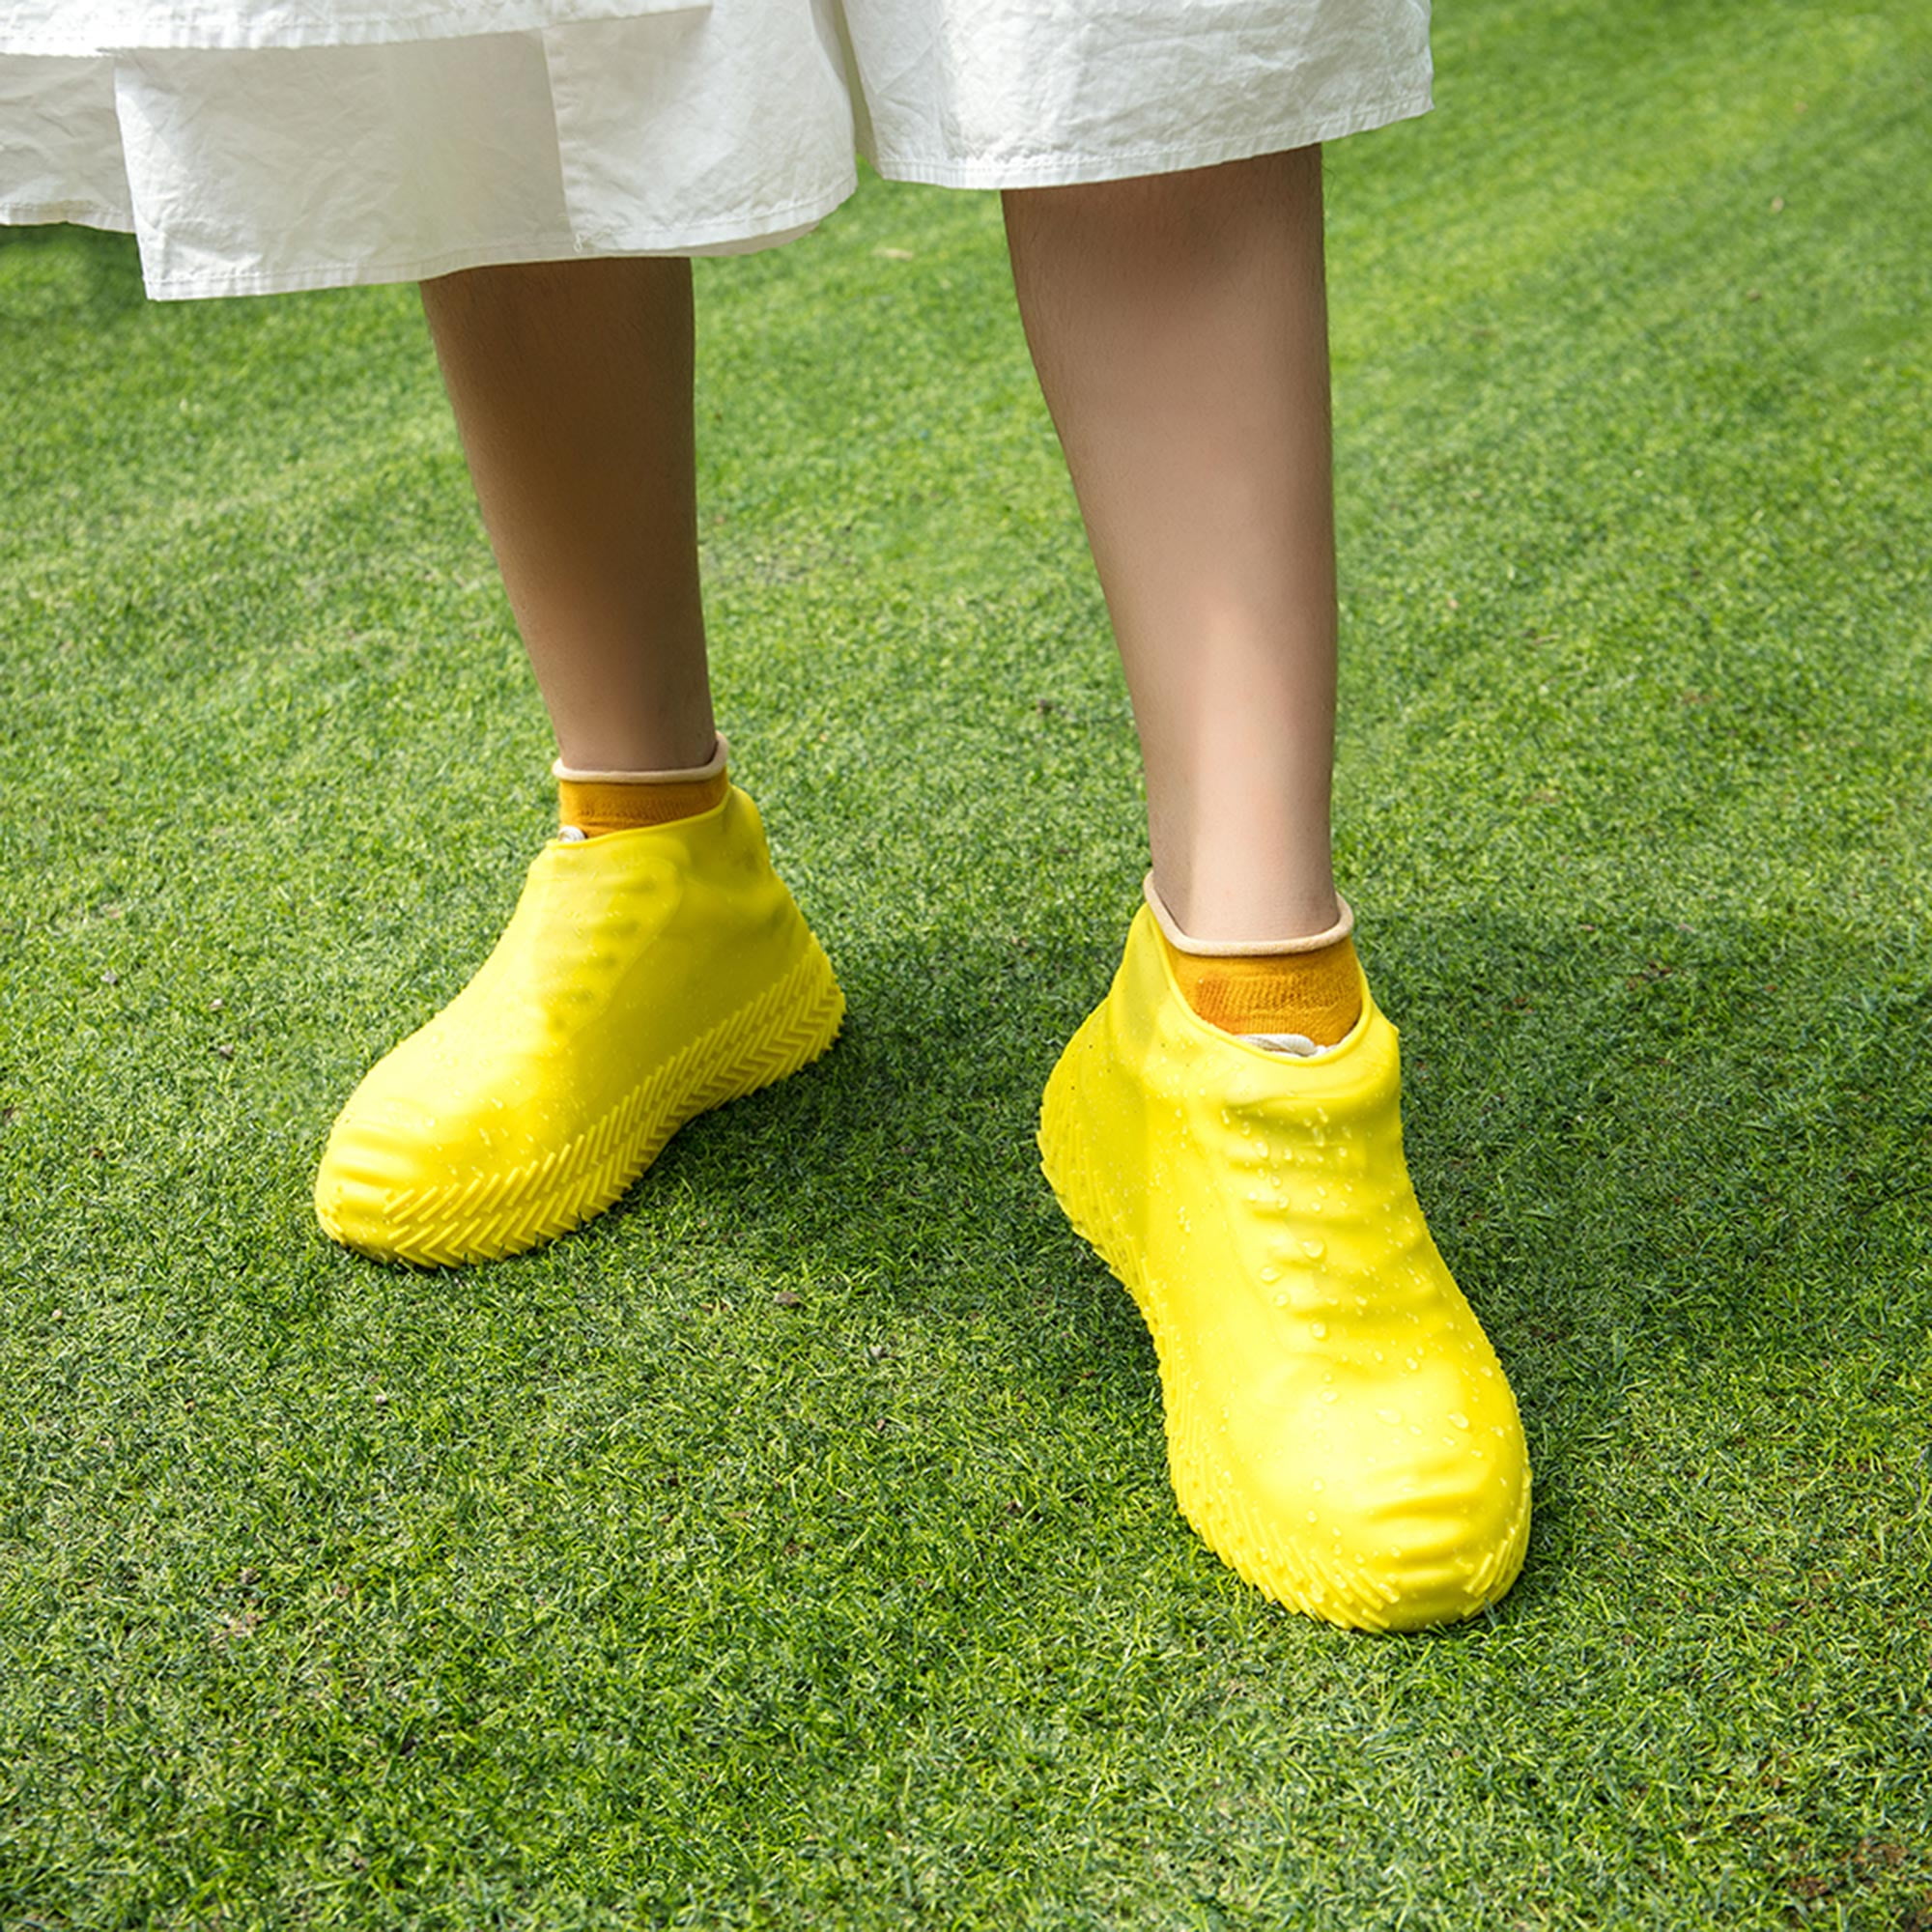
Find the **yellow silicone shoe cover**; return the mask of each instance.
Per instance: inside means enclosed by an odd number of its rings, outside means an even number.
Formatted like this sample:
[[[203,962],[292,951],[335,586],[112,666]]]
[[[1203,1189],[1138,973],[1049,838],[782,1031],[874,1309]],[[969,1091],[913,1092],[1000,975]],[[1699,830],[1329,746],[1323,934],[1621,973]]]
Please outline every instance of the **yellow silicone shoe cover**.
[[[577,842],[551,841],[535,860],[514,916],[488,960],[457,999],[370,1070],[334,1124],[316,1181],[317,1216],[331,1237],[380,1258],[443,1264],[508,1255],[573,1228],[619,1198],[688,1119],[790,1074],[824,1052],[836,1038],[844,1006],[828,962],[772,865],[753,803],[734,787],[718,808],[697,816]]]
[[[1199,1019],[1175,987],[1150,910],[1138,913],[1110,994],[1070,1040],[1046,1088],[1039,1137],[1045,1174],[1073,1225],[1131,1292],[1155,1342],[1164,1396],[1171,1477],[1181,1513],[1219,1556],[1278,1603],[1338,1624],[1375,1630],[1418,1628],[1466,1617],[1501,1597],[1520,1568],[1529,1525],[1530,1475],[1516,1402],[1487,1337],[1436,1251],[1410,1185],[1401,1143],[1398,1035],[1363,986],[1363,1015],[1339,1046],[1309,1060],[1262,1052]]]

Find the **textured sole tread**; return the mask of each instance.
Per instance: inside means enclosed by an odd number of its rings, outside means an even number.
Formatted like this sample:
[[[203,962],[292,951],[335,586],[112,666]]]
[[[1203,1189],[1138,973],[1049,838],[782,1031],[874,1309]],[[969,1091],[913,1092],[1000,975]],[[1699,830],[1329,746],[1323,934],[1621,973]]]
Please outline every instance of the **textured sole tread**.
[[[836,1041],[845,1007],[828,959],[814,939],[801,958],[758,997],[685,1045],[577,1139],[537,1162],[458,1187],[409,1190],[395,1196],[385,1208],[386,1239],[349,1235],[323,1216],[325,1233],[377,1259],[439,1266],[505,1258],[571,1230],[617,1201],[644,1173],[677,1130],[696,1116],[780,1081],[822,1056]]]

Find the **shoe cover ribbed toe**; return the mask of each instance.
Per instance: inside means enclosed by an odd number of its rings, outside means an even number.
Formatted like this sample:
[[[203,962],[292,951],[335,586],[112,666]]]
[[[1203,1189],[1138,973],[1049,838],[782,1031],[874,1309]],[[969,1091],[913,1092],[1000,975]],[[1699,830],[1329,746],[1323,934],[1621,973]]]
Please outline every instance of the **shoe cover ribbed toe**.
[[[1503,1595],[1520,1567],[1529,1520],[1529,1470],[1515,1400],[1488,1339],[1435,1250],[1410,1186],[1401,1145],[1398,1037],[1364,987],[1364,1014],[1343,1043],[1313,1060],[1264,1054],[1206,1024],[1186,1007],[1166,969],[1150,913],[1140,913],[1110,996],[1074,1036],[1048,1084],[1039,1136],[1045,1171],[1070,1220],[1133,1293],[1157,1345],[1173,1481],[1181,1512],[1222,1559],[1278,1602],[1331,1622],[1366,1629],[1411,1629],[1466,1617]]]
[[[622,1195],[679,1126],[698,1113],[783,1077],[821,1054],[835,1039],[844,1006],[827,961],[769,862],[755,807],[735,788],[713,812],[581,842],[552,841],[534,861],[514,916],[488,960],[455,1001],[371,1069],[337,1119],[316,1179],[316,1209],[326,1233],[379,1258],[440,1264],[507,1255],[577,1226]]]

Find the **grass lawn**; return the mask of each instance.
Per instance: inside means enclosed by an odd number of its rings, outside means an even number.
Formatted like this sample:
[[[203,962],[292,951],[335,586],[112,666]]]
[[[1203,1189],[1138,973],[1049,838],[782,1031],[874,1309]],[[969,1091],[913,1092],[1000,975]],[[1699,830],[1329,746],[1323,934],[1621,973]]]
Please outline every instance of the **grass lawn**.
[[[704,505],[721,713],[783,869],[839,969],[852,1010],[838,1050],[795,1080],[694,1123],[621,1208],[546,1251],[482,1270],[392,1270],[327,1244],[306,1197],[331,1113],[369,1061],[453,993],[489,946],[551,821],[547,731],[488,555],[412,290],[149,305],[128,241],[71,230],[0,232],[0,1927],[1769,1927],[1932,1929],[1932,466],[1931,14],[1915,0],[1465,1],[1437,19],[1438,111],[1328,156],[1346,641],[1338,857],[1379,998],[1405,1028],[1410,1161],[1435,1232],[1520,1391],[1539,1486],[1527,1570],[1499,1608],[1444,1635],[1370,1639],[1277,1611],[1208,1556],[1169,1501],[1152,1354],[1127,1299],[1059,1218],[1031,1146],[1037,1094],[1059,1044],[1105,987],[1145,863],[1129,717],[1069,491],[1023,351],[992,198],[867,184],[813,240],[700,270]]]

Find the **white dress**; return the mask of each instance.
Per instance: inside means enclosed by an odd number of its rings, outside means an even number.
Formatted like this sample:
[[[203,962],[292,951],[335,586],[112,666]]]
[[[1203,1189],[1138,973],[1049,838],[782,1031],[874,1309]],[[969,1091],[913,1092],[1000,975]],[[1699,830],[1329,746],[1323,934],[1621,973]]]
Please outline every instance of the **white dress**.
[[[1426,111],[1431,101],[1428,0],[0,0],[0,222],[73,221],[135,233],[149,295],[173,298],[420,278],[487,263],[605,255],[734,252],[809,230],[854,189],[856,152],[890,178],[962,186],[1030,186],[1160,173],[1322,141]]]

